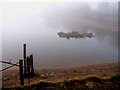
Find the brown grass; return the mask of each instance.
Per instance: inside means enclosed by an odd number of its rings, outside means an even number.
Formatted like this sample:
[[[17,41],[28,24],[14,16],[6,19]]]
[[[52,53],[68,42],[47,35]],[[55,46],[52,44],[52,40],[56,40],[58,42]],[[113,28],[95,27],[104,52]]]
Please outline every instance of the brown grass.
[[[29,78],[30,79],[30,83],[33,83],[42,81],[59,82],[67,80],[76,79],[82,79],[88,77],[93,76],[101,78],[109,78],[117,74],[117,72],[118,64],[116,63],[109,63],[105,64],[100,64],[94,65],[84,66],[68,67],[52,68],[42,68],[38,69],[40,68],[35,69],[35,72],[36,76],[34,77]],[[19,69],[15,68],[17,69],[12,69],[4,71],[2,74],[2,80],[3,78],[2,83],[3,87],[14,86],[19,86]],[[45,78],[44,78],[40,76],[44,73],[49,75]],[[28,83],[28,78],[26,78],[25,81],[26,86]]]

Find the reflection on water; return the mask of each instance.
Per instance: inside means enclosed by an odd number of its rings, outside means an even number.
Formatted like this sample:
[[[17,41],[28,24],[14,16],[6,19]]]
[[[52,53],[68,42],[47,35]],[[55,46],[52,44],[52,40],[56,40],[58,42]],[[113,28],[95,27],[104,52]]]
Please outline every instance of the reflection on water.
[[[112,62],[117,61],[117,48],[106,42],[101,42],[96,38],[97,36],[94,38],[82,38],[76,39],[72,38],[68,40],[67,39],[59,38],[59,37],[56,30],[52,30],[48,33],[44,33],[44,35],[40,34],[37,35],[37,34],[33,36],[34,35],[30,34],[28,35],[32,36],[32,40],[30,36],[28,39],[24,40],[25,39],[18,40],[18,39],[14,41],[15,40],[10,41],[13,43],[8,42],[4,43],[3,49],[4,49],[3,53],[3,57],[5,60],[14,59],[11,61],[17,62],[19,58],[22,58],[22,44],[25,43],[27,44],[27,48],[28,56],[31,52],[34,56],[34,62],[35,66],[45,67],[48,66],[60,66],[81,65],[99,63]],[[107,41],[107,38],[106,39]],[[7,44],[8,43],[10,44]]]
[[[85,2],[82,6],[80,3],[73,3],[68,4],[51,4],[47,6],[47,8],[46,12],[40,16],[39,15],[42,11],[43,10],[37,11],[37,15],[33,15],[29,16],[30,12],[25,18],[21,17],[20,17],[16,19],[12,18],[11,19],[12,15],[10,16],[5,13],[9,11],[8,8],[12,8],[15,13],[14,7],[18,8],[18,7],[13,5],[5,8],[4,12],[3,13],[3,29],[2,56],[3,60],[7,60],[8,62],[11,58],[13,62],[17,62],[21,57],[22,59],[22,44],[26,43],[27,45],[27,54],[33,54],[34,58],[34,65],[37,67],[44,67],[65,66],[69,66],[82,65],[100,63],[113,62],[118,60],[118,48],[117,29],[116,15],[118,15],[113,12],[117,12],[112,8],[108,8],[108,4],[109,3],[99,4],[98,3],[99,8],[97,11],[95,8],[95,11],[89,8],[90,6],[85,4]],[[69,32],[76,31],[77,31],[81,33],[84,32],[92,32],[96,35],[95,36],[94,38],[80,38],[78,39],[72,38],[68,40],[63,38],[60,38],[57,34],[62,31],[65,32],[71,31]],[[23,10],[30,10],[31,6],[27,6],[30,8],[24,9],[27,8],[21,5],[23,4],[17,5],[20,7],[24,7]],[[104,5],[104,7],[107,7],[103,9],[101,5]],[[16,15],[13,13],[13,17],[14,16]],[[8,16],[11,18],[8,19]],[[46,6],[44,7],[41,8],[45,8]],[[107,14],[106,12],[107,9]]]

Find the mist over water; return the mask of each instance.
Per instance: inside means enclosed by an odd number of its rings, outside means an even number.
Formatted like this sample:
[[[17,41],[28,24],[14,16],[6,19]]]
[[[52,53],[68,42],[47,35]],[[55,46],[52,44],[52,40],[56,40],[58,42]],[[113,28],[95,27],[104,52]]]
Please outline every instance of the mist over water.
[[[118,59],[118,31],[117,27],[118,27],[117,23],[118,18],[117,9],[117,3],[110,3],[106,2],[102,3],[98,2],[100,3],[28,3],[4,4],[3,18],[3,22],[2,53],[2,59],[8,61],[12,58],[12,62],[18,62],[19,59],[22,58],[22,44],[26,43],[27,45],[27,55],[32,54],[33,54],[34,58],[34,65],[37,67],[46,67],[65,66],[69,66],[84,65],[100,63],[112,62],[116,62]],[[76,31],[80,33],[85,32],[93,32],[95,36],[94,38],[82,38],[76,39],[72,38],[68,40],[64,38],[61,38],[56,34],[61,31],[65,32]]]

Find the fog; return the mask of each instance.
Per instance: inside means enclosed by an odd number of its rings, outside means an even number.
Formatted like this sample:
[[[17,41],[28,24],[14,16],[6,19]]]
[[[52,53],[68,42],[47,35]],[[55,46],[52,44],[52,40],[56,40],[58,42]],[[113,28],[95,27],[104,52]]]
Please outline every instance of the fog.
[[[118,18],[117,3],[113,2],[111,3],[105,2],[101,2],[97,3],[93,2],[94,3],[73,3],[55,4],[51,5],[51,6],[48,11],[46,15],[50,14],[48,15],[50,16],[45,16],[47,17],[46,21],[47,21],[48,26],[52,27],[58,30],[58,29],[61,30],[64,28],[67,31],[76,31],[83,32],[90,31],[94,32],[99,40],[103,40],[107,38],[109,43],[112,44],[117,47],[117,38],[118,22]],[[64,7],[65,6],[67,7]]]
[[[27,53],[28,55],[32,53],[34,57],[34,65],[37,67],[47,67],[64,66],[68,66],[85,65],[98,63],[115,62],[118,60],[118,21],[117,3],[113,2],[109,3],[108,2],[90,3],[73,3],[71,2],[67,3],[63,2],[65,3],[4,3],[3,8],[3,23],[2,44],[2,59],[8,61],[12,58],[12,62],[18,62],[19,59],[22,58],[22,44],[26,43],[27,45]],[[95,38],[92,38],[70,39],[69,40],[61,38],[56,34],[61,31],[66,32],[70,31],[85,32],[92,32],[95,34]]]

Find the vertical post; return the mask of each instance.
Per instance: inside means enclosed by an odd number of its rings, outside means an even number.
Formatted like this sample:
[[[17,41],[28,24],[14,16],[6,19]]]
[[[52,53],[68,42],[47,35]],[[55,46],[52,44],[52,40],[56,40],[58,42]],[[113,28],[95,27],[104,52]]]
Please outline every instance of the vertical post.
[[[23,44],[23,53],[24,65],[24,74],[26,78],[26,44]]]
[[[34,71],[33,62],[33,55],[30,55],[31,63],[31,74],[34,75]]]
[[[22,89],[24,86],[24,82],[23,69],[23,60],[19,60],[19,66],[20,78],[20,83]]]
[[[23,44],[23,48],[24,52],[23,50],[23,56],[25,60],[26,57],[26,44]]]
[[[30,71],[30,57],[27,57],[27,72],[29,75]]]

